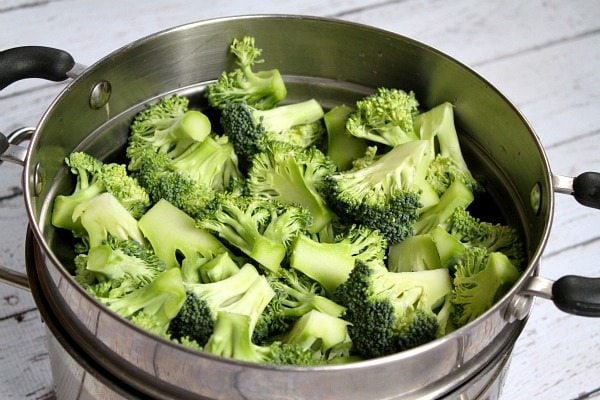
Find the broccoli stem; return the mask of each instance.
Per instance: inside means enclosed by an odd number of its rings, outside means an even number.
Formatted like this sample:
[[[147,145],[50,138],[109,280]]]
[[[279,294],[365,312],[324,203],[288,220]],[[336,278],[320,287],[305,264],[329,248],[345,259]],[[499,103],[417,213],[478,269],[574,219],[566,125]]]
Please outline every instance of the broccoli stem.
[[[349,106],[341,105],[333,108],[324,114],[324,121],[328,135],[327,154],[334,162],[341,171],[351,169],[353,160],[364,156],[368,146],[366,141],[353,135],[349,134],[346,128],[346,122],[352,110]]]
[[[306,101],[279,106],[268,110],[254,110],[253,115],[254,121],[256,125],[262,125],[266,132],[280,132],[294,126],[311,123],[320,119],[324,116],[324,112],[320,104],[314,98]]]

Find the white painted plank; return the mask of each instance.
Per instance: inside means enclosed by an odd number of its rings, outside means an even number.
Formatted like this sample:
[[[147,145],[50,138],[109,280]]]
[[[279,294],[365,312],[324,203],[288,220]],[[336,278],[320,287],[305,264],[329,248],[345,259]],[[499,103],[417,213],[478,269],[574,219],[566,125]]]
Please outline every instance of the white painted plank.
[[[0,399],[48,399],[52,386],[52,380],[46,343],[45,329],[40,321],[40,317],[38,311],[31,311],[3,320],[0,324],[0,362],[2,366],[0,370]]]

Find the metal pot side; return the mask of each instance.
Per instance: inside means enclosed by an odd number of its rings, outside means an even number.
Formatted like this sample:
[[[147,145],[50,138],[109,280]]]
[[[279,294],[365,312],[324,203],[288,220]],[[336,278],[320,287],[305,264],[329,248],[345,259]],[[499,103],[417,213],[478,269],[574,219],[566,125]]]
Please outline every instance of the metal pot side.
[[[256,16],[212,20],[179,27],[147,37],[112,53],[85,71],[62,92],[44,115],[33,138],[25,164],[24,183],[26,203],[43,268],[37,271],[43,290],[73,340],[96,355],[103,366],[147,377],[156,385],[183,398],[199,395],[211,398],[309,398],[314,399],[337,398],[429,398],[460,384],[499,352],[523,327],[524,321],[514,319],[514,300],[528,277],[533,276],[550,227],[553,204],[550,173],[545,154],[531,128],[511,103],[481,76],[455,60],[423,44],[389,32],[347,22],[296,16]],[[198,354],[139,330],[97,304],[74,281],[68,271],[72,254],[65,235],[50,226],[51,199],[72,187],[62,160],[73,149],[84,149],[101,158],[117,156],[126,142],[126,127],[131,117],[150,99],[175,91],[195,93],[233,64],[226,50],[232,38],[252,34],[264,52],[264,68],[279,68],[289,83],[289,100],[315,97],[327,105],[347,103],[381,85],[413,90],[425,108],[450,100],[455,106],[456,122],[474,170],[485,171],[481,177],[507,220],[522,227],[527,242],[530,261],[522,279],[498,304],[477,320],[451,334],[426,345],[395,355],[348,365],[308,368],[288,368],[249,364]],[[108,103],[98,109],[89,99],[94,89],[109,82]],[[522,305],[518,318],[527,316],[531,302]]]

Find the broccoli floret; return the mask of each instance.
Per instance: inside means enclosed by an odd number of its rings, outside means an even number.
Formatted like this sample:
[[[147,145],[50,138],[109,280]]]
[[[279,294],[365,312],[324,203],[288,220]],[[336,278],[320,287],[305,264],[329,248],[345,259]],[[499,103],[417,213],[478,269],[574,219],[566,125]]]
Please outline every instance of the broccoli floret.
[[[139,218],[150,206],[149,195],[141,185],[134,179],[128,176],[125,165],[114,163],[105,163],[84,152],[73,152],[65,160],[71,171],[76,177],[77,181],[73,192],[68,195],[59,195],[55,198],[52,214],[52,224],[57,227],[67,229],[79,234],[82,234],[82,227],[79,220],[73,218],[74,209],[83,202],[105,192],[111,193],[135,218]]]
[[[207,116],[198,110],[189,110],[189,99],[183,96],[174,95],[161,98],[155,103],[148,105],[146,109],[136,115],[130,127],[129,141],[126,152],[130,161],[128,166],[129,170],[134,171],[141,168],[139,157],[141,152],[145,149],[150,149],[159,153],[165,154],[172,158],[179,156],[193,143],[203,141],[211,132],[211,123]]]
[[[238,167],[237,157],[231,144],[226,136],[218,136],[214,135],[208,137],[201,142],[195,143],[179,156],[173,159],[169,166],[169,168],[190,178],[198,184],[217,191],[224,191],[229,187],[233,179],[241,177]]]
[[[255,154],[259,153],[268,139],[268,135],[285,135],[286,131],[296,128],[301,125],[311,124],[322,119],[324,112],[320,104],[316,100],[312,99],[307,101],[279,106],[265,110],[260,110],[244,103],[228,103],[221,112],[221,124],[224,132],[233,144],[235,151],[243,165],[248,165],[251,161]]]
[[[414,226],[414,230],[416,235],[428,233],[438,225],[444,225],[450,220],[457,209],[464,209],[470,205],[474,199],[473,192],[461,181],[456,179],[442,195],[439,202],[420,213]]]
[[[141,244],[132,240],[122,240],[110,237],[105,243],[91,248],[86,256],[86,269],[94,273],[98,281],[105,281],[116,280],[126,278],[137,282],[136,286],[142,286],[149,283],[157,277],[159,273],[165,270],[165,265],[154,253]]]
[[[241,39],[234,39],[230,47],[230,51],[236,58],[237,68],[230,72],[223,72],[216,82],[207,86],[206,95],[210,106],[223,109],[227,103],[244,102],[258,109],[268,109],[273,107],[287,96],[287,92],[284,82],[278,69],[259,71],[253,71],[251,67],[264,61],[260,57],[262,53],[262,49],[257,48],[253,37],[246,36]]]
[[[349,221],[355,221],[361,224],[380,231],[391,246],[414,234],[414,225],[421,209],[435,204],[440,200],[425,179],[426,167],[430,162],[429,141],[415,140],[394,147],[387,153],[366,168],[341,172],[329,175],[325,180],[324,190],[329,204],[340,216]]]
[[[219,193],[215,199],[215,203],[211,208],[211,212],[207,214],[197,222],[200,227],[216,233],[229,244],[235,247],[256,261],[270,273],[277,273],[286,254],[286,246],[294,237],[307,228],[310,221],[309,213],[298,207],[283,207],[278,203],[246,197],[237,197],[227,194]]]
[[[194,265],[203,260],[209,260],[221,253],[228,252],[227,248],[215,237],[209,232],[196,226],[195,220],[165,200],[160,200],[140,219],[138,225],[145,238],[149,241],[155,253],[165,264],[167,268],[175,268],[184,263]]]
[[[173,338],[178,339],[182,337],[188,337],[202,346],[206,344],[213,332],[217,314],[231,304],[241,299],[256,282],[259,277],[258,271],[250,264],[245,264],[239,272],[225,279],[211,283],[183,283],[186,290],[186,299],[180,311],[170,324],[169,332]]]
[[[162,334],[166,333],[170,322],[179,312],[186,298],[186,293],[181,276],[181,271],[177,268],[172,268],[161,273],[152,281],[146,285],[131,292],[119,298],[99,298],[108,308],[120,315],[158,334]],[[136,318],[137,313],[143,314]]]
[[[227,278],[239,272],[239,267],[236,261],[234,261],[229,253],[225,252],[218,254],[208,261],[205,259],[198,259],[198,263],[184,262],[182,264],[182,275],[185,283],[207,283],[216,282]]]
[[[215,192],[212,188],[201,184],[196,181],[191,177],[171,169],[171,164],[172,160],[165,154],[157,153],[150,149],[145,149],[138,154],[139,170],[133,171],[132,175],[137,179],[141,186],[146,189],[153,203],[157,203],[161,200],[166,200],[189,215],[195,217],[202,214],[209,203],[213,200]]]
[[[266,200],[273,199],[288,204],[298,205],[307,209],[312,216],[312,223],[308,230],[312,233],[319,232],[330,222],[334,215],[319,192],[326,176],[336,170],[335,165],[320,151],[315,147],[305,150],[300,150],[290,145],[279,142],[273,142],[266,145],[266,149],[255,156],[248,174],[248,187],[250,194],[254,197]]]
[[[347,243],[351,245],[351,253],[355,258],[367,263],[372,262],[382,262],[385,260],[388,247],[386,238],[378,231],[366,226],[353,224],[344,232],[337,235],[335,241],[341,243]]]
[[[315,359],[328,360],[330,357],[330,352],[336,352],[339,347],[347,348],[351,348],[351,341],[348,332],[348,327],[349,323],[343,319],[317,310],[311,310],[303,315],[295,321],[291,329],[286,334],[283,339],[283,343],[294,345],[315,352]]]
[[[139,243],[145,243],[144,238],[138,226],[138,222],[132,215],[112,194],[105,192],[83,202],[77,205],[73,211],[73,220],[79,220],[84,230],[89,248],[99,246],[111,236],[123,240],[133,240]]]
[[[353,160],[351,170],[358,170],[369,166],[375,162],[379,158],[382,156],[376,152],[378,152],[377,146],[368,146],[364,152],[361,156]]]
[[[390,272],[406,272],[427,270],[441,268],[443,267],[437,247],[432,235],[428,234],[423,234],[405,238],[402,242],[389,247],[387,267]]]
[[[455,273],[453,282],[454,288],[451,299],[453,306],[450,318],[456,327],[460,327],[472,321],[489,309],[492,305],[504,295],[520,277],[520,272],[510,260],[503,254],[499,252],[489,252],[485,249],[476,247],[467,247],[460,262],[455,267]]]
[[[349,322],[348,331],[353,344],[353,351],[365,358],[372,358],[387,355],[411,348],[435,339],[438,332],[436,309],[442,305],[444,298],[453,290],[448,269],[443,268],[432,270],[413,272],[390,272],[382,266],[376,266],[357,261],[347,281],[338,287],[334,295],[339,303],[348,309],[343,318]]]
[[[475,193],[483,190],[482,188],[472,175],[464,159],[460,145],[454,121],[454,115],[452,103],[445,102],[437,106],[426,112],[419,114],[414,120],[415,130],[421,139],[430,140],[432,144],[436,149],[437,156],[430,167],[428,174],[427,179],[437,191],[441,195],[457,177]]]
[[[384,144],[391,147],[410,141],[419,139],[413,128],[413,121],[418,111],[419,104],[412,91],[408,93],[398,89],[378,88],[375,93],[356,102],[356,110],[349,115],[346,123],[346,127],[349,133],[357,137]]]
[[[293,269],[288,270],[284,269],[280,271],[279,276],[270,278],[269,283],[276,294],[261,316],[254,331],[253,339],[256,343],[260,343],[266,339],[280,335],[286,331],[295,320],[313,309],[335,317],[340,317],[346,309],[327,297],[319,284]]]
[[[327,156],[331,158],[339,170],[343,171],[351,168],[354,160],[363,156],[367,149],[367,142],[348,133],[346,126],[346,122],[352,110],[349,106],[341,105],[334,107],[324,114],[324,122],[327,134]]]
[[[508,225],[483,221],[471,215],[465,208],[459,207],[455,211],[444,226],[447,231],[463,243],[473,246],[483,247],[492,252],[500,252],[506,255],[517,268],[522,268],[525,258],[525,253],[523,243],[516,229]]]

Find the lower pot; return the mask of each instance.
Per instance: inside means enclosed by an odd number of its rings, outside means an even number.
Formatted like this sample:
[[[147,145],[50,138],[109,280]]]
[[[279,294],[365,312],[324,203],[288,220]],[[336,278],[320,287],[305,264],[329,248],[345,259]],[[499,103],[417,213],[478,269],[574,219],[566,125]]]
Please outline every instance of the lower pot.
[[[161,398],[162,399],[179,399],[175,390],[171,392],[152,380],[137,376],[133,371],[124,370],[106,353],[92,343],[88,346],[81,346],[73,337],[74,332],[69,332],[69,323],[55,313],[44,290],[43,280],[30,278],[29,285],[36,304],[47,329],[48,348],[56,398],[61,400],[66,399],[100,399],[104,400]],[[505,339],[498,342],[499,346],[491,346],[475,358],[473,362],[458,369],[443,379],[433,383],[413,395],[398,395],[390,398],[449,399],[458,399],[463,400],[480,399],[493,400],[499,398],[514,345],[526,321],[519,321]],[[44,266],[39,257],[39,248],[28,230],[26,249],[26,266],[29,277],[39,277]],[[367,393],[358,393],[361,397],[370,395]],[[263,393],[266,399],[270,394]],[[222,393],[228,393],[225,387]],[[220,397],[205,397],[209,399]]]

